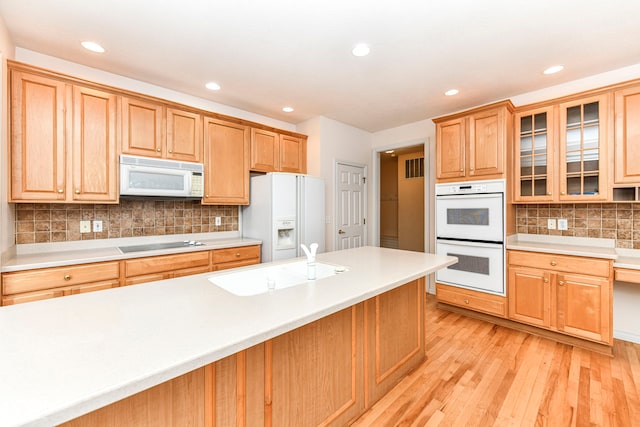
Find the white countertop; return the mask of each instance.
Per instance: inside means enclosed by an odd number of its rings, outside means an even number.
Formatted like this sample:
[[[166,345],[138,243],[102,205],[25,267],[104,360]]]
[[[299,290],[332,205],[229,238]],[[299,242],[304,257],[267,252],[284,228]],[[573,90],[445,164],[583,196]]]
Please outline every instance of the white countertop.
[[[91,240],[71,243],[45,244],[46,250],[37,250],[43,246],[35,244],[22,253],[18,253],[2,261],[2,273],[34,269],[98,262],[191,252],[261,244],[261,240],[239,237],[212,238],[211,233],[203,238],[194,238],[190,235],[184,235],[143,237],[120,239],[104,239],[103,241]],[[120,246],[128,246],[152,243],[181,242],[185,240],[198,240],[205,245],[123,253],[117,248]]]
[[[614,260],[613,264],[614,268],[621,268],[640,269],[640,250],[615,248],[615,239],[590,238],[525,234],[515,234],[508,237],[507,241],[506,248],[510,250],[516,250],[588,257],[610,259]]]
[[[68,420],[146,389],[365,300],[454,263],[456,258],[423,253],[370,247],[318,254],[317,261],[349,267],[349,271],[317,281],[250,297],[235,296],[210,283],[208,277],[230,272],[209,273],[0,308],[0,426],[47,426]],[[254,269],[262,266],[250,266],[242,269]]]

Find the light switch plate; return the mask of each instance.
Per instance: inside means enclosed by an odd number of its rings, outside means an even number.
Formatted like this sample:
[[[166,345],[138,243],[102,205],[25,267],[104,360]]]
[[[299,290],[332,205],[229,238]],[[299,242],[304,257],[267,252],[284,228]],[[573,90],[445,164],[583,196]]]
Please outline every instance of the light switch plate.
[[[559,219],[558,220],[558,230],[568,230],[568,220],[566,219],[561,218]]]
[[[220,226],[221,224],[221,217],[217,216],[215,218],[215,226]]]
[[[91,221],[87,220],[83,220],[81,221],[80,222],[80,233],[87,233],[91,232]]]
[[[556,228],[556,219],[548,219],[547,228],[550,230],[555,230]]]
[[[103,225],[101,220],[94,220],[93,223],[93,232],[102,232],[103,228],[102,225]]]

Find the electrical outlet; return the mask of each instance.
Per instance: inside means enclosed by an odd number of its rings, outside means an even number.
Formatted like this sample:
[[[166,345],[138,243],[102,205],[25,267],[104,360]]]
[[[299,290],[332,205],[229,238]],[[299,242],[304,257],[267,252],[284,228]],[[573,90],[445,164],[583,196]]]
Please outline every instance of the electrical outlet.
[[[93,232],[102,232],[103,229],[101,220],[97,220],[93,221]]]
[[[558,230],[568,230],[568,220],[566,219],[561,218],[559,219],[558,220]]]
[[[221,217],[217,216],[215,218],[215,226],[221,226]]]
[[[556,219],[550,219],[552,218],[548,219],[547,228],[550,230],[555,230],[556,228]]]
[[[81,221],[80,222],[80,233],[87,233],[91,232],[91,221],[87,220],[83,220]]]

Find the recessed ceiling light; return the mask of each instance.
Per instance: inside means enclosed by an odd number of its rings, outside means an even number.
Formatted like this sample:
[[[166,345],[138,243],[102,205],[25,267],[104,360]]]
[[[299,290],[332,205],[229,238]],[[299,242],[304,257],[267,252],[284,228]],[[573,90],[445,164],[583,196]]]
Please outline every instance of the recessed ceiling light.
[[[388,150],[384,152],[387,154],[395,153],[394,152],[394,150]]]
[[[221,89],[220,85],[214,82],[209,82],[204,86],[208,89],[214,91],[220,90]]]
[[[459,90],[455,89],[451,89],[443,93],[447,96],[453,96],[458,94],[459,92]]]
[[[294,108],[293,108],[289,106],[286,106],[282,108],[282,111],[289,113],[294,111]]]
[[[564,66],[560,65],[554,65],[556,66],[552,66],[544,70],[543,73],[547,75],[556,73],[562,71],[564,68]]]
[[[103,53],[106,51],[105,50],[102,46],[95,42],[89,41],[85,41],[81,42],[81,44],[84,48],[93,52],[99,53]]]
[[[368,45],[363,43],[360,43],[353,48],[352,53],[354,56],[361,57],[366,56],[370,53],[370,49]]]

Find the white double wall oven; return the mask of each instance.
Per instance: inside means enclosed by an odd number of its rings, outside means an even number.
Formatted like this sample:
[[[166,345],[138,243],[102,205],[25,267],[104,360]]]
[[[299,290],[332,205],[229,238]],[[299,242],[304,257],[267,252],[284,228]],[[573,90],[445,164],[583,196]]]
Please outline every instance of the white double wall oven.
[[[488,180],[482,181],[436,184],[436,254],[455,256],[460,260],[455,264],[437,272],[436,281],[440,283],[503,296],[505,295],[505,215],[506,211],[505,198],[505,180]]]

